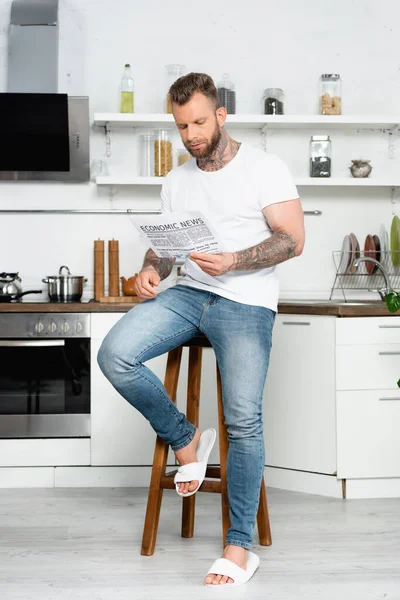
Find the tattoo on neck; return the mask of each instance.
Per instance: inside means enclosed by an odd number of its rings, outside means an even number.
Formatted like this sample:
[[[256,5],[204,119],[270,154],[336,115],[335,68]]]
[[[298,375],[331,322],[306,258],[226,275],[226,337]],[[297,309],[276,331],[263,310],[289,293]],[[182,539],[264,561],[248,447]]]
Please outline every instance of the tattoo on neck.
[[[295,239],[287,232],[282,231],[275,233],[268,239],[253,247],[233,253],[234,262],[230,269],[231,271],[238,270],[257,270],[274,266],[296,256],[296,248],[297,244]]]
[[[146,253],[141,271],[148,270],[152,268],[156,270],[162,280],[169,276],[172,270],[172,267],[175,261],[175,258],[161,258],[156,255],[152,249],[149,249]]]
[[[231,138],[223,128],[221,132],[221,138],[217,147],[211,156],[203,158],[197,159],[197,164],[200,169],[208,172],[217,171],[221,169],[235,157],[239,149],[241,144]]]

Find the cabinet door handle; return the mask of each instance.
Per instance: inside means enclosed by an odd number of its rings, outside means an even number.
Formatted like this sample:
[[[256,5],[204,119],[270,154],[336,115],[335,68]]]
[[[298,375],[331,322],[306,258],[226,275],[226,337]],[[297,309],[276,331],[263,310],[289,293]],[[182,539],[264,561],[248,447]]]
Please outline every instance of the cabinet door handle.
[[[382,351],[384,352],[379,352],[379,355],[385,356],[389,356],[400,355],[400,351]]]
[[[378,399],[380,400],[378,401],[400,401],[400,397],[382,397]]]
[[[283,321],[282,324],[285,325],[295,325],[308,326],[312,324],[309,322],[299,322],[293,321],[287,322]]]
[[[381,329],[400,329],[400,325],[379,325],[378,327]]]

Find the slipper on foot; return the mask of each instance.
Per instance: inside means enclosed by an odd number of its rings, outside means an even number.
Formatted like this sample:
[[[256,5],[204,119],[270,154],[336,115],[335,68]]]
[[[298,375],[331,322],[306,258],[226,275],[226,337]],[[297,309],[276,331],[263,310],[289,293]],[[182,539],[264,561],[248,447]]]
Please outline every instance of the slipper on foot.
[[[219,584],[213,584],[205,583],[206,587],[223,588],[242,585],[248,582],[254,574],[258,567],[260,562],[259,556],[249,551],[248,553],[247,568],[243,569],[233,562],[225,558],[220,558],[215,561],[206,575],[215,574],[229,577],[229,578],[233,579],[233,583]]]
[[[188,497],[196,493],[203,482],[206,472],[208,459],[216,439],[216,430],[211,428],[204,431],[201,435],[198,446],[196,451],[196,455],[198,462],[189,463],[185,465],[180,466],[174,478],[175,487],[178,494],[183,497]],[[195,489],[185,494],[179,491],[178,483],[188,482],[188,481],[198,480],[199,484]]]

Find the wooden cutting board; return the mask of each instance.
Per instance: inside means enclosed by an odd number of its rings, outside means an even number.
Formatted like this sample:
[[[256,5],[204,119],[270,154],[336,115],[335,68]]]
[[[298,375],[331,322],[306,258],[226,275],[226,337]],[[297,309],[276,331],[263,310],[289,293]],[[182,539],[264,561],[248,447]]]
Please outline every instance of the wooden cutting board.
[[[136,296],[101,296],[100,298],[100,302],[103,303],[129,303],[134,304],[139,303],[142,301]]]

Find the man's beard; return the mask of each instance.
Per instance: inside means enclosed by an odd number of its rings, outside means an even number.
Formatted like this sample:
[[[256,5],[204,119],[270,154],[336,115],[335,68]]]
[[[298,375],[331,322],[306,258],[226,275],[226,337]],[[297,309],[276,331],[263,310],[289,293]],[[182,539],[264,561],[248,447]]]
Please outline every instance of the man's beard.
[[[188,151],[194,158],[199,159],[210,158],[218,146],[220,142],[221,138],[221,131],[218,125],[217,125],[210,141],[204,148],[196,150],[191,148],[190,145],[185,145]]]

